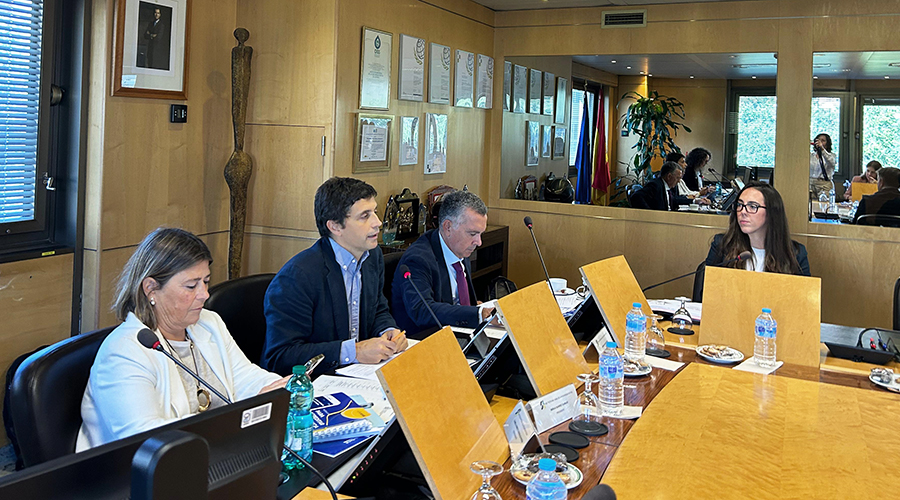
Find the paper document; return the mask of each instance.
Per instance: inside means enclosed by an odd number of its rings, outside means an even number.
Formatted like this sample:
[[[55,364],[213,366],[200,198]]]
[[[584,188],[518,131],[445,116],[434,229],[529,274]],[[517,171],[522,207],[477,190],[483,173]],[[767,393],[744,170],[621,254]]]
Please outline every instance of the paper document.
[[[783,365],[784,361],[777,361],[773,367],[769,368],[763,368],[758,365],[753,357],[752,356],[733,368],[736,370],[762,374],[770,374],[774,372]]]
[[[364,379],[378,382],[377,381],[376,371],[383,366],[406,351],[401,351],[400,353],[396,353],[386,360],[377,364],[364,364],[358,363],[340,368],[336,370],[336,373],[349,377]],[[408,339],[408,345],[407,349],[411,348],[419,342],[418,340]]]
[[[670,371],[676,371],[682,367],[684,363],[662,358],[647,355],[644,359],[646,363],[653,367],[654,367]]]
[[[501,339],[507,332],[505,328],[497,326],[488,326],[485,330],[485,335],[490,338],[497,340]],[[474,328],[458,327],[452,327],[452,330],[457,333],[461,333],[470,336],[474,333]]]
[[[655,312],[669,314],[673,314],[680,308],[681,302],[680,300],[670,299],[652,299],[654,300],[648,300],[649,307]],[[696,323],[701,322],[702,304],[698,302],[687,302],[685,305],[692,319]]]
[[[619,415],[616,416],[604,414],[604,416],[609,418],[628,419],[635,419],[640,417],[642,412],[642,406],[632,406],[624,405]]]

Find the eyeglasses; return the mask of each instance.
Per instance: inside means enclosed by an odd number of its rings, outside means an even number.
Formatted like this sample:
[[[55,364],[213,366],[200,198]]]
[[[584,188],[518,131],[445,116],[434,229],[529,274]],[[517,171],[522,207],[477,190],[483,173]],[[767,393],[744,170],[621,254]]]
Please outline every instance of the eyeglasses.
[[[764,206],[754,202],[746,203],[746,204],[738,200],[735,204],[735,212],[737,213],[743,210],[750,214],[756,214],[760,208],[767,208]]]

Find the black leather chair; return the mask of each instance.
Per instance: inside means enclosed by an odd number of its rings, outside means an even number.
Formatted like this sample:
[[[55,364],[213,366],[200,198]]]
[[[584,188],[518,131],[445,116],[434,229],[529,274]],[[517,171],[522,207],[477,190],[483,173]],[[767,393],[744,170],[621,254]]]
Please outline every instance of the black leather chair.
[[[393,278],[403,252],[399,251],[395,251],[384,254],[385,277],[383,291],[389,305],[389,309],[393,312],[392,305],[392,288]]]
[[[209,297],[204,307],[209,310],[216,312],[222,318],[234,340],[251,362],[259,364],[261,358],[265,340],[266,322],[264,312],[264,299],[266,291],[275,274],[267,273],[236,278],[219,283],[210,288]]]
[[[900,279],[899,277],[895,283],[893,298],[893,330],[900,331]]]
[[[82,421],[80,410],[83,396],[94,360],[102,342],[115,327],[109,327],[66,339],[36,352],[23,361],[15,373],[10,389],[11,416],[21,456],[25,467],[36,465],[74,452],[76,440]]]
[[[705,264],[705,260],[698,265],[696,274],[694,275],[694,279],[692,291],[692,301],[698,303],[702,302],[702,298],[704,285],[706,262]]]

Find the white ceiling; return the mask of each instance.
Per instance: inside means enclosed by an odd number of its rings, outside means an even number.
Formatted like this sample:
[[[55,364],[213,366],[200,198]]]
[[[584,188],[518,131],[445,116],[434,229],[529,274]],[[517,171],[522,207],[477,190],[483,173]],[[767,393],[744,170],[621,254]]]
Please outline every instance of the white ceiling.
[[[472,0],[475,2],[495,11],[520,10],[584,7],[611,7],[634,6],[657,4],[667,4],[713,2],[730,1],[735,0]]]
[[[673,54],[604,56],[574,56],[573,61],[617,75],[637,75],[646,74],[655,78],[670,78],[687,79],[693,76],[699,79],[751,79],[755,76],[759,79],[776,79],[777,69],[777,60],[774,53],[749,53],[733,54],[722,53],[718,54]]]

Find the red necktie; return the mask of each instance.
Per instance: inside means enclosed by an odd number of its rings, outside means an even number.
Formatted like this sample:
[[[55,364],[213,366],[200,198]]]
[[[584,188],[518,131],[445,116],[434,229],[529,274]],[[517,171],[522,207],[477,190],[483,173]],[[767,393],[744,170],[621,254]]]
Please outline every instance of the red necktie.
[[[456,273],[457,293],[460,305],[466,306],[470,306],[471,304],[468,287],[461,261],[457,261],[452,266]]]

